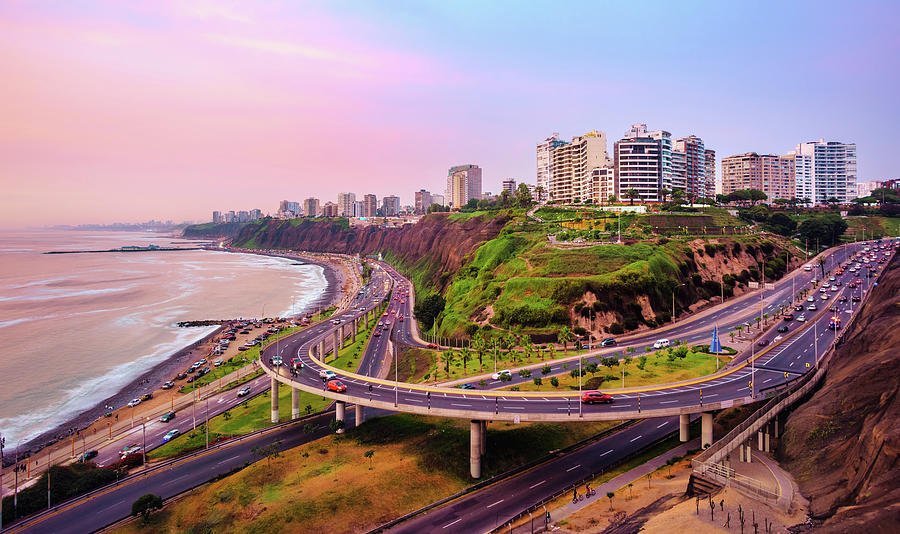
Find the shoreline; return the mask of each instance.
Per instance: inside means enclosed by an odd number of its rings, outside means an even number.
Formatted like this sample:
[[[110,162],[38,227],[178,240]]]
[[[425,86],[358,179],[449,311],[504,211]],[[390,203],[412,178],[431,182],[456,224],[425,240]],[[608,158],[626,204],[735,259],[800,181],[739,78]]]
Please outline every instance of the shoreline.
[[[44,449],[70,437],[78,432],[91,426],[108,412],[114,413],[125,406],[131,399],[147,393],[155,393],[160,390],[160,385],[188,367],[194,361],[207,357],[207,351],[204,345],[222,332],[223,324],[199,340],[177,350],[121,388],[117,393],[100,400],[90,407],[23,443],[18,453],[20,457],[29,457]],[[321,295],[302,309],[296,316],[306,315],[320,309],[324,309],[339,301],[347,281],[342,268],[328,261],[320,261],[300,255],[294,256],[241,250],[232,252],[238,253],[276,256],[322,267],[326,283]],[[12,454],[4,454],[4,465],[12,462]],[[115,406],[115,410],[106,410],[107,405]]]

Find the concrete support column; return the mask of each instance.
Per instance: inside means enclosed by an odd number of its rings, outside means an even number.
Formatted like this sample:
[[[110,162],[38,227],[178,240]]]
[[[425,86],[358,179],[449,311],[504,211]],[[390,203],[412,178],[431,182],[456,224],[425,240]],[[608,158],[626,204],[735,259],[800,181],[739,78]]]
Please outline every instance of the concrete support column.
[[[470,425],[470,474],[472,478],[477,479],[481,478],[481,454],[482,428],[483,430],[482,422],[478,420],[471,420]]]
[[[271,422],[276,424],[279,420],[279,382],[272,376],[270,387],[271,409]]]
[[[682,443],[689,441],[689,414],[681,414],[680,417],[679,434],[679,438]]]
[[[757,446],[758,444],[757,449],[762,452],[764,449],[764,438],[763,431],[759,430],[757,434],[758,441]]]
[[[298,419],[300,416],[300,391],[297,387],[292,387],[292,400],[291,419]]]
[[[319,359],[324,362],[325,355],[326,353],[325,340],[324,338],[320,341],[319,350]]]
[[[764,452],[768,453],[771,452],[770,443],[770,433],[768,427],[768,425],[766,425],[764,435]]]
[[[333,354],[334,358],[337,358],[339,354],[340,340],[340,327],[334,331],[333,341],[334,343],[334,350]]]
[[[745,446],[745,459],[747,463],[752,463],[752,449],[751,445],[752,439],[750,438],[749,437]]]
[[[361,425],[365,421],[365,417],[364,406],[359,404],[355,404],[355,424],[357,427]]]
[[[778,417],[776,416],[773,420],[773,430],[774,438],[778,439],[779,435],[779,428]]]
[[[713,442],[713,414],[710,412],[704,412],[701,416],[701,447],[711,446]]]
[[[345,421],[345,401],[336,401],[335,406],[336,406],[335,417],[337,421]],[[336,433],[340,434],[344,433],[344,429],[342,428],[336,431]]]

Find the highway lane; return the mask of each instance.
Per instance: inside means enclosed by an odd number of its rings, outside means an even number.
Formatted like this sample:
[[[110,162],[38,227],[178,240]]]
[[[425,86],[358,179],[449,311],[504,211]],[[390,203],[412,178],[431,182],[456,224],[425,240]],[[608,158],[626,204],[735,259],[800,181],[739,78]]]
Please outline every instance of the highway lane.
[[[646,419],[612,435],[608,436],[566,455],[550,460],[513,477],[508,478],[403,522],[386,531],[395,534],[434,532],[451,534],[460,533],[489,532],[503,524],[523,510],[539,503],[549,496],[566,489],[595,473],[601,472],[634,452],[678,429],[678,417],[656,419]],[[583,484],[578,489],[578,494],[585,495]],[[541,525],[542,517],[535,519],[537,525]],[[489,433],[487,447],[491,447]],[[593,499],[604,498],[596,494]]]

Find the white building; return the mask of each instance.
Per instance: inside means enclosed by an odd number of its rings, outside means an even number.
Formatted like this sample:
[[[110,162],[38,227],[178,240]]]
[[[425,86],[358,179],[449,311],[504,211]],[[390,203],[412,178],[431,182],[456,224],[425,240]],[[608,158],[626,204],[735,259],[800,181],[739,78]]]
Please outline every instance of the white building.
[[[813,185],[812,196],[806,195],[798,198],[811,198],[815,204],[824,204],[831,198],[835,198],[841,203],[846,203],[857,196],[856,143],[843,143],[821,139],[814,142],[800,143],[794,150],[794,154],[808,155],[812,157]]]
[[[870,181],[866,182],[857,182],[857,193],[856,197],[861,198],[871,196],[874,190],[882,187],[883,182],[879,181]]]
[[[510,195],[515,194],[517,185],[515,179],[510,178],[502,181],[502,191],[507,191]]]
[[[670,133],[665,131],[647,131],[645,124],[634,124],[630,130],[624,134],[624,138],[614,144],[615,172],[617,196],[622,200],[629,200],[627,192],[632,189],[637,191],[638,196],[635,200],[643,202],[657,202],[661,200],[659,193],[662,188],[673,190],[672,142]],[[683,183],[680,176],[673,183],[683,188]]]
[[[338,195],[337,203],[338,211],[338,216],[345,217],[350,217],[354,216],[354,205],[356,201],[355,193],[349,192],[343,192]]]
[[[459,208],[466,205],[470,199],[482,200],[482,169],[476,165],[469,164],[450,167],[447,180],[447,196],[451,207]]]
[[[559,138],[559,133],[555,132],[552,136],[537,144],[536,151],[536,162],[537,166],[536,185],[541,188],[542,194],[538,202],[546,202],[549,198],[550,182],[552,174],[551,163],[551,154],[553,150],[560,146],[568,144],[568,142],[564,141]]]
[[[565,203],[580,202],[600,204],[599,191],[604,187],[593,183],[594,178],[611,179],[611,174],[605,171],[594,175],[593,169],[611,168],[612,164],[607,151],[606,133],[596,130],[572,139],[571,143],[561,144],[550,151],[550,164],[549,201]]]

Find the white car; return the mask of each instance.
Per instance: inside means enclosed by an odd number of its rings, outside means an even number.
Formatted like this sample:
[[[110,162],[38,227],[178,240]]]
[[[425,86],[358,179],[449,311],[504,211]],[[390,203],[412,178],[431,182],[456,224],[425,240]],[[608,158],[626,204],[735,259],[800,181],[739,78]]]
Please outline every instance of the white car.
[[[821,296],[821,300],[828,300],[829,296],[828,294],[822,294]]]
[[[319,373],[319,377],[324,379],[329,380],[336,378],[337,376],[333,371],[329,370],[321,370]]]
[[[670,346],[670,341],[665,338],[657,340],[653,345],[653,348],[656,349],[666,348]]]
[[[813,303],[814,304],[810,304],[807,308],[807,310],[813,311],[817,310],[817,308],[815,304]]]
[[[129,408],[130,407],[134,407],[138,405],[142,402],[140,398],[136,398],[134,399],[133,399],[127,404]]]
[[[804,315],[801,315],[796,318],[796,321],[801,322],[801,323],[806,321],[806,319]]]
[[[511,378],[511,371],[507,370],[502,370],[493,374],[492,377],[493,380],[500,380],[501,375],[502,376],[510,376]]]

